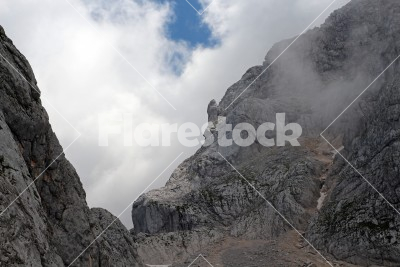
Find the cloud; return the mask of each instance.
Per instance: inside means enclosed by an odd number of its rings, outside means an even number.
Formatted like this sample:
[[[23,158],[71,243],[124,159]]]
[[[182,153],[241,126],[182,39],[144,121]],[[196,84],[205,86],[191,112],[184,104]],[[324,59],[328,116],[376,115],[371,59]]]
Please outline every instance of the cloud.
[[[98,206],[106,208],[115,214],[119,214],[130,203],[182,152],[186,153],[168,170],[152,188],[159,187],[165,183],[175,166],[196,150],[184,148],[177,144],[169,148],[141,148],[137,146],[123,147],[121,135],[111,136],[109,147],[98,147],[98,120],[99,116],[106,116],[113,120],[119,120],[124,113],[134,113],[134,125],[144,122],[153,123],[181,123],[191,121],[201,126],[207,119],[206,110],[208,102],[213,98],[220,99],[231,84],[238,80],[249,67],[261,64],[268,49],[276,42],[302,32],[332,0],[270,0],[264,1],[216,0],[202,16],[203,22],[210,27],[213,37],[219,39],[219,45],[209,48],[201,46],[189,47],[184,43],[168,39],[166,26],[174,15],[170,5],[151,1],[127,0],[109,1],[69,0],[81,14],[83,18],[64,0],[18,0],[8,1],[0,0],[1,22],[9,36],[33,66],[43,96],[73,125],[81,132],[82,136],[66,153],[80,175],[91,207]],[[45,102],[54,129],[65,148],[76,137],[76,133],[54,109]],[[348,0],[338,0],[316,24],[321,23],[331,11],[344,4]],[[122,216],[122,222],[131,227],[130,212],[129,208]],[[157,89],[178,111],[173,110],[156,91]],[[182,75],[176,75],[178,67]],[[198,15],[193,9],[193,17]]]

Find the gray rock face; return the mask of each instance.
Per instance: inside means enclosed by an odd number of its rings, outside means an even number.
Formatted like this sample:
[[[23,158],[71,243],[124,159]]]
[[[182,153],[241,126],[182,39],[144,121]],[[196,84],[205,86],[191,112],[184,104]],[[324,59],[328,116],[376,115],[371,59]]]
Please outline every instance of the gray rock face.
[[[223,228],[231,225],[233,220],[238,220],[231,232],[246,234],[245,224],[251,208],[258,207],[264,210],[265,201],[259,198],[256,193],[225,161],[221,161],[218,154],[214,152],[208,159],[210,165],[219,165],[221,173],[217,173],[211,177],[206,174],[206,169],[203,176],[200,168],[204,168],[206,157],[196,159],[188,168],[193,170],[200,169],[190,175],[180,173],[163,189],[150,192],[135,203],[132,216],[135,224],[134,231],[152,234],[162,232],[169,232],[185,230],[191,230],[198,227],[213,227],[218,225]],[[308,215],[305,209],[316,205],[316,200],[319,195],[319,182],[316,178],[322,170],[322,164],[313,159],[311,153],[303,149],[289,149],[285,151],[274,149],[260,156],[259,160],[248,163],[243,163],[238,170],[245,175],[266,195],[278,206],[283,205],[293,206],[291,212],[294,220],[298,220],[298,225],[305,221]],[[253,235],[279,233],[274,229],[270,229],[271,225],[265,225],[266,229],[261,228]],[[260,213],[254,212],[255,220],[259,220]],[[264,226],[255,223],[256,228]],[[186,168],[185,163],[179,168]],[[186,183],[193,188],[186,188]],[[283,203],[282,199],[286,199],[287,203]],[[219,162],[211,158],[216,157]],[[268,162],[263,161],[268,158]],[[167,203],[161,202],[161,199]]]
[[[138,254],[144,259],[146,264],[155,265],[160,265],[175,264],[172,266],[176,266],[177,262],[182,263],[182,267],[187,267],[191,262],[187,257],[187,255],[196,255],[200,251],[204,251],[209,248],[210,245],[223,239],[223,234],[217,229],[203,228],[190,231],[178,231],[154,235],[150,235],[142,233],[135,235],[137,244],[141,244],[138,247]]]
[[[207,109],[208,117],[208,121],[210,122],[214,122],[218,120],[218,115],[219,113],[218,106],[215,100],[212,100],[209,104]]]
[[[345,137],[345,142],[351,143],[344,155],[368,182],[363,179],[355,170],[351,168],[342,160],[338,158],[328,179],[334,186],[328,202],[324,206],[309,228],[309,237],[321,248],[337,257],[350,262],[364,265],[379,264],[387,264],[391,262],[399,262],[400,256],[400,228],[399,199],[400,201],[399,151],[400,123],[400,83],[396,74],[400,71],[398,63],[387,75],[386,82],[379,93],[363,100],[365,108],[365,121],[356,138],[351,140]],[[372,187],[376,188],[380,196]],[[383,197],[390,203],[386,202]]]
[[[104,220],[109,220],[110,215],[99,216],[100,211],[90,211],[85,200],[85,193],[76,171],[62,153],[62,149],[49,123],[47,114],[41,104],[40,95],[32,69],[23,55],[15,48],[10,39],[6,37],[4,30],[0,27],[0,100],[0,212],[0,262],[6,266],[60,266],[69,265],[94,239],[100,227],[104,227]],[[108,234],[91,247],[75,262],[75,266],[136,266],[132,246],[128,241],[120,242],[118,248],[127,253],[117,258],[111,250],[107,250],[108,245],[118,241],[114,239],[129,235],[128,231],[118,222],[112,228],[112,234]]]
[[[394,209],[400,210],[400,148],[400,82],[398,78],[400,67],[398,61],[325,132],[324,136],[338,148],[344,146],[342,153],[360,173],[355,172],[339,155],[333,156],[332,149],[318,136],[400,52],[400,2],[396,0],[353,0],[348,5],[333,13],[322,26],[305,33],[268,71],[263,71],[292,40],[285,40],[275,45],[268,53],[263,64],[249,69],[238,82],[229,88],[219,104],[212,100],[207,109],[209,120],[217,124],[210,132],[216,139],[210,146],[201,148],[175,170],[165,187],[146,193],[132,206],[132,219],[135,227],[129,232],[113,215],[102,209],[89,209],[85,200],[85,194],[77,173],[65,157],[42,106],[34,75],[27,61],[13,45],[0,26],[0,160],[0,264],[7,266],[68,266],[99,234],[104,233],[73,265],[80,266],[141,266],[145,264],[171,264],[187,267],[200,252],[221,266],[323,266],[327,264],[303,241],[287,222],[293,226],[333,263],[342,266],[398,266],[400,262],[400,216]],[[243,121],[257,127],[265,122],[276,122],[276,113],[286,113],[286,123],[295,122],[302,126],[303,132],[299,147],[264,147],[258,141],[246,148],[235,145],[224,147],[217,142],[222,138],[215,131],[222,122],[217,117],[222,116],[234,127]],[[266,137],[275,138],[276,134],[271,130]]]
[[[249,69],[239,82],[230,87],[218,105],[213,100],[208,107],[209,120],[215,121],[218,116],[224,116],[233,127],[245,121],[256,127],[265,122],[275,122],[276,113],[286,113],[286,123],[297,122],[304,128],[300,147],[263,147],[258,142],[248,147],[231,146],[227,147],[219,146],[217,140],[210,147],[204,147],[178,167],[165,187],[145,194],[133,205],[132,214],[135,234],[141,235],[138,251],[144,261],[170,262],[181,263],[199,253],[223,254],[216,244],[230,238],[243,240],[278,239],[289,232],[291,228],[266,201],[267,199],[297,229],[306,231],[307,238],[330,259],[337,259],[364,266],[400,264],[399,247],[399,215],[356,173],[337,155],[332,163],[332,149],[318,136],[398,55],[400,48],[400,2],[396,0],[375,1],[371,0],[353,0],[341,9],[333,12],[323,25],[306,33],[275,63],[267,71],[263,72],[292,40],[286,40],[275,45],[268,53],[263,64]],[[338,148],[344,146],[344,154],[395,207],[399,208],[399,110],[398,63],[396,63],[353,105],[325,132],[324,136]],[[195,247],[192,243],[194,231],[197,236],[208,245]],[[325,200],[319,199],[321,186],[328,195]],[[218,238],[208,238],[209,229],[213,230]],[[237,174],[223,157],[227,159],[243,176]],[[190,245],[179,247],[176,242]],[[322,202],[317,210],[317,199]],[[275,136],[273,132],[269,132],[270,138]],[[181,249],[171,249],[176,245]],[[322,265],[312,260],[318,267]],[[255,189],[266,199],[261,198]]]
[[[121,222],[114,216],[106,210],[98,208],[94,208],[90,210],[90,222],[92,231],[95,236],[102,235],[96,240],[99,260],[98,266],[116,266],[120,267],[131,266],[139,266],[138,261],[140,264],[136,250],[137,246],[129,232]],[[101,233],[110,225],[111,225],[103,234]]]
[[[140,198],[133,206],[132,216],[135,227],[134,232],[140,236],[138,253],[146,263],[157,262],[156,264],[185,261],[191,255],[204,249],[228,236],[247,238],[251,239],[276,237],[290,229],[275,211],[221,158],[217,152],[208,150],[202,154],[198,154],[181,165],[173,175],[165,188],[152,191]],[[285,150],[273,149],[266,151],[257,158],[247,162],[243,162],[236,167],[259,191],[299,229],[305,230],[313,208],[316,207],[319,195],[320,183],[318,179],[324,168],[322,163],[315,159],[315,155],[303,148],[286,148]],[[164,242],[165,239],[173,241]]]

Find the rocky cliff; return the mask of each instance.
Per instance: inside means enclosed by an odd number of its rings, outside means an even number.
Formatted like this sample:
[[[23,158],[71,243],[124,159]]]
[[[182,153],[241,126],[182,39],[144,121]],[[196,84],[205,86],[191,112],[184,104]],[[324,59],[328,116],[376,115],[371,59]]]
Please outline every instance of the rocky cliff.
[[[40,95],[32,69],[26,59],[16,48],[0,26],[0,171],[0,266],[68,266],[92,241],[101,230],[105,228],[106,223],[111,221],[115,218],[106,211],[98,209],[90,210],[86,203],[84,190],[75,170],[65,157],[62,149],[48,121],[48,115],[41,104]],[[134,243],[129,233],[119,221],[80,257],[74,262],[74,266],[138,266]]]
[[[211,101],[208,107],[209,120],[217,124],[205,133],[216,137],[214,142],[200,149],[177,168],[164,188],[151,191],[141,196],[132,208],[133,229],[129,231],[117,220],[106,232],[102,231],[116,218],[104,209],[89,209],[79,177],[64,155],[43,108],[33,72],[27,61],[0,28],[0,266],[88,266],[142,266],[146,264],[172,264],[176,266],[188,266],[200,253],[206,256],[197,258],[196,265],[209,266],[204,257],[214,266],[384,266],[400,266],[399,225],[400,177],[399,173],[400,99],[399,62],[394,62],[345,113],[341,113],[400,53],[400,2],[396,0],[354,0],[342,8],[332,13],[323,25],[304,34],[270,67],[271,63],[294,39],[285,40],[273,46],[262,65],[250,68],[239,81],[229,88],[220,102]],[[291,145],[266,147],[257,142],[247,147],[219,145],[216,129],[223,122],[218,117],[226,117],[226,122],[235,126],[245,121],[257,127],[265,122],[276,122],[276,113],[286,113],[286,123],[294,122],[301,125],[303,131],[299,146]],[[329,125],[323,136],[339,151],[339,155],[319,134]],[[101,233],[103,234],[74,262],[76,258]],[[275,133],[269,132],[268,138],[276,137]]]
[[[330,266],[317,252],[321,253],[333,264],[369,266],[373,265],[396,266],[400,265],[399,226],[400,214],[395,210],[400,208],[399,145],[399,62],[395,62],[359,99],[328,128],[324,135],[359,172],[357,172],[318,135],[400,54],[400,2],[396,0],[354,0],[342,8],[332,13],[323,25],[304,34],[269,68],[270,64],[294,39],[283,41],[275,45],[268,53],[263,64],[249,69],[239,82],[229,88],[219,104],[213,100],[208,107],[209,119],[218,123],[218,116],[223,116],[234,127],[243,121],[257,127],[265,122],[274,122],[276,113],[286,113],[286,121],[299,123],[304,130],[299,147],[265,147],[257,142],[249,147],[230,146],[222,147],[216,141],[208,147],[203,147],[176,169],[165,187],[145,194],[133,205],[132,218],[139,246],[137,250],[146,263],[157,264],[174,263],[178,266],[185,266],[200,253],[207,254],[211,264],[225,266]],[[318,252],[303,240],[299,233],[307,238]],[[218,138],[212,128],[208,130]]]
[[[390,266],[393,261],[399,264],[400,256],[400,215],[399,210],[400,186],[399,159],[400,115],[400,81],[398,77],[400,69],[398,64],[386,73],[386,79],[380,91],[361,100],[364,113],[363,121],[354,138],[345,137],[344,142],[348,144],[342,153],[351,163],[355,168],[354,170],[343,158],[338,158],[327,176],[327,185],[332,190],[320,214],[310,223],[308,236],[319,248],[339,258],[362,265],[379,264]]]

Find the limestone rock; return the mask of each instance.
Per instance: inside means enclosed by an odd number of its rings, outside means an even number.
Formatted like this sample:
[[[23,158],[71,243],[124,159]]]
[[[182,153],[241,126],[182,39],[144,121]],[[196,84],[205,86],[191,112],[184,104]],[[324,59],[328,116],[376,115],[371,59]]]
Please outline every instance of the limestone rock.
[[[97,232],[92,229],[91,224],[104,227],[104,220],[109,220],[108,216],[94,216],[88,207],[85,198],[86,196],[79,178],[75,170],[65,157],[63,150],[50,126],[47,113],[41,104],[40,95],[33,72],[27,60],[14,46],[12,42],[5,34],[4,30],[0,27],[0,106],[0,230],[0,262],[6,266],[68,266],[95,238]],[[118,243],[120,236],[108,234],[89,248],[73,264],[77,266],[105,266],[102,259],[111,258],[108,266],[125,266],[125,262],[132,266],[138,266],[134,259],[133,248],[126,249],[131,244],[121,243],[117,248],[125,248],[126,253],[118,258],[105,248],[109,244]],[[118,222],[110,229],[122,235],[129,236],[129,232]]]
[[[215,121],[217,115],[226,117],[226,122],[235,126],[243,122],[250,123],[256,128],[264,122],[274,122],[276,113],[286,113],[286,123],[296,122],[303,127],[302,147],[264,147],[256,142],[247,148],[234,145],[227,147],[220,146],[217,139],[211,146],[202,148],[177,168],[164,188],[154,190],[141,196],[133,206],[132,213],[135,234],[141,235],[138,252],[145,261],[154,257],[162,262],[171,261],[179,264],[199,253],[209,253],[217,258],[223,251],[218,242],[232,238],[241,241],[281,239],[293,229],[278,215],[277,210],[297,229],[303,232],[327,258],[347,261],[344,266],[355,264],[366,266],[377,265],[392,266],[400,265],[399,227],[400,215],[391,207],[325,142],[319,135],[331,122],[336,121],[323,134],[337,148],[344,147],[342,153],[367,177],[395,208],[400,209],[399,168],[399,107],[400,85],[398,81],[399,63],[395,64],[379,79],[338,120],[334,119],[397,57],[400,50],[400,1],[353,0],[342,8],[333,12],[322,26],[312,29],[299,38],[268,70],[264,71],[271,63],[294,39],[285,40],[274,45],[265,58],[264,64],[249,69],[240,80],[229,88],[219,104],[212,100],[208,107],[209,120]],[[189,244],[193,232],[199,233],[211,248],[198,247],[197,251],[182,249],[180,254],[176,251],[169,257],[170,243],[164,243],[165,237]],[[222,237],[215,240],[206,237],[210,228]],[[323,266],[314,259],[305,265]],[[224,157],[232,164],[239,174],[226,162]],[[297,249],[302,249],[308,245],[298,244]],[[153,243],[153,250],[143,250]],[[315,255],[316,251],[311,249],[306,253]],[[270,131],[268,137],[274,138],[275,134]],[[296,266],[293,260],[286,266]]]

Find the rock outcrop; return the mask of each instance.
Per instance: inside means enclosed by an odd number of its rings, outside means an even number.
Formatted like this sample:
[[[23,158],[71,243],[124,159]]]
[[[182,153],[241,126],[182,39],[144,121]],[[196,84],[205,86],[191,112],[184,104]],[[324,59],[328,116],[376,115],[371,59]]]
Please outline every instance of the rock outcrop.
[[[209,146],[203,147],[176,169],[165,187],[143,194],[133,206],[132,213],[135,234],[140,236],[138,251],[144,261],[159,264],[175,262],[177,267],[203,252],[222,266],[234,266],[226,255],[235,258],[234,248],[227,245],[232,238],[238,244],[250,241],[254,244],[261,242],[257,251],[277,251],[283,247],[280,240],[289,240],[295,228],[332,262],[341,261],[346,266],[353,264],[365,266],[377,265],[396,266],[400,264],[399,227],[400,214],[395,211],[399,209],[399,105],[400,89],[398,85],[399,62],[395,62],[365,93],[336,120],[339,114],[400,54],[400,2],[396,0],[354,0],[342,8],[332,13],[322,26],[309,31],[299,38],[268,70],[264,71],[270,64],[293,40],[286,40],[274,45],[268,53],[262,66],[256,66],[248,70],[239,82],[229,88],[219,104],[212,100],[208,107],[208,119],[218,124],[209,130],[216,140]],[[276,113],[286,113],[286,123],[295,122],[302,126],[303,132],[299,147],[265,147],[257,142],[247,147],[219,145],[216,130],[221,122],[217,116],[224,117],[233,127],[243,122],[250,123],[256,128],[265,122],[276,122]],[[305,242],[291,239],[286,251],[295,251],[284,259],[271,257],[261,252],[256,256],[268,261],[269,266],[307,266],[328,264]],[[338,149],[344,147],[343,154],[371,184],[369,184],[318,135],[329,125],[323,135]],[[241,249],[244,254],[253,253],[254,249],[242,245]],[[308,263],[297,260],[312,254]],[[276,137],[270,130],[268,138]],[[387,205],[383,195],[393,206]],[[375,193],[372,184],[381,194]],[[265,244],[266,240],[275,242]],[[233,137],[229,132],[227,138]]]
[[[400,176],[399,172],[400,154],[400,82],[398,75],[400,69],[397,64],[387,75],[386,82],[378,94],[363,99],[363,105],[365,109],[364,123],[354,139],[345,138],[345,142],[349,144],[343,154],[357,170],[357,172],[343,160],[338,158],[327,179],[332,191],[320,213],[309,227],[309,238],[321,249],[349,262],[362,265],[380,264],[384,265],[399,261],[400,257],[400,212]]]
[[[5,34],[4,30],[0,26],[0,194],[0,258],[1,266],[68,266],[95,239],[96,235],[113,216],[105,211],[89,209],[85,199],[85,193],[76,171],[63,154],[63,150],[50,126],[47,113],[41,104],[40,95],[32,69],[26,59],[14,46],[12,42]],[[113,225],[111,231],[99,239],[74,262],[74,266],[138,266],[129,233],[120,222]],[[115,248],[119,250],[120,256],[114,253]],[[119,246],[113,246],[117,241]]]
[[[373,81],[400,53],[400,2],[396,0],[352,0],[349,4],[331,14],[322,26],[309,31],[299,38],[270,68],[266,69],[293,39],[282,41],[273,46],[262,65],[250,68],[239,81],[229,88],[220,102],[211,101],[207,109],[210,126],[205,135],[215,139],[201,148],[174,171],[165,187],[143,194],[132,206],[133,229],[129,231],[112,214],[102,209],[89,209],[85,200],[85,193],[77,173],[65,157],[42,105],[35,78],[29,63],[0,28],[0,266],[142,266],[146,264],[172,264],[179,267],[188,266],[201,253],[215,266],[329,266],[326,259],[336,266],[400,266],[400,260],[400,79],[400,63],[395,61],[379,79]],[[232,132],[220,136],[218,130],[226,123],[236,126],[248,122],[256,128],[266,122],[278,123],[276,113],[285,113],[285,123],[296,123],[302,125],[302,137],[298,139],[300,146],[292,146],[291,139],[282,146],[264,146],[259,140],[248,146],[221,146],[219,140],[232,138]],[[279,137],[275,128],[263,136],[275,141]],[[368,89],[351,107],[347,107],[368,85]],[[323,136],[341,153],[336,151],[318,135],[323,131]]]

